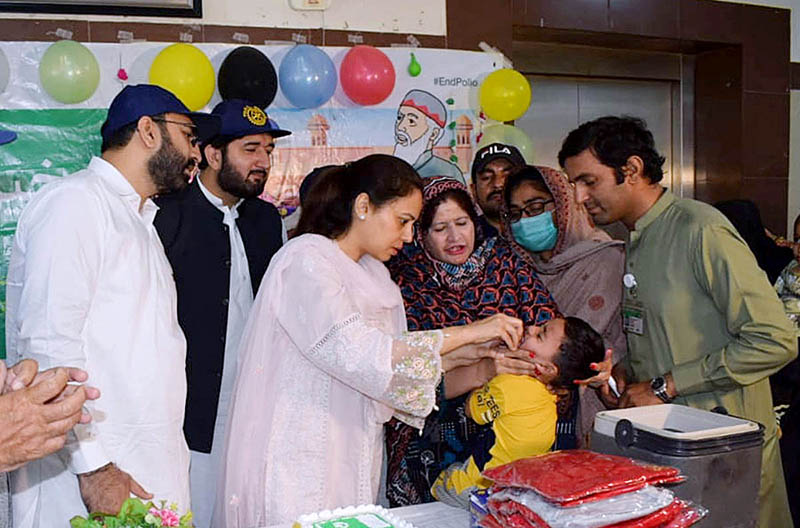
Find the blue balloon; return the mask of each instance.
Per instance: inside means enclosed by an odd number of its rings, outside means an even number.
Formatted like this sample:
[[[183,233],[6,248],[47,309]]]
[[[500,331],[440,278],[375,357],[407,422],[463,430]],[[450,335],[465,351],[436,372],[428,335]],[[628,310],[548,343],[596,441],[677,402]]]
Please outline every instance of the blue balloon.
[[[281,90],[292,105],[299,108],[313,108],[318,107],[327,102],[333,96],[338,80],[335,65],[329,56],[322,50],[312,45],[306,44],[299,44],[289,51],[280,64],[279,73],[279,82]]]

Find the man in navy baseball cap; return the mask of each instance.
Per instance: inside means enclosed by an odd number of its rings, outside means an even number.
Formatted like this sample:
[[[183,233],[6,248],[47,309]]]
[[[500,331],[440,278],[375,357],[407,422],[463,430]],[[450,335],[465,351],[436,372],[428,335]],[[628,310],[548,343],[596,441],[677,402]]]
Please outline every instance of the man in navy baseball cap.
[[[260,107],[246,101],[237,99],[233,99],[219,102],[212,111],[210,115],[219,117],[221,124],[219,131],[214,137],[209,139],[218,144],[224,141],[228,141],[254,134],[268,134],[274,139],[290,135],[290,131],[280,129],[277,123],[269,117]],[[210,142],[204,140],[204,144]]]
[[[101,133],[104,143],[111,138],[121,129],[137,122],[142,117],[147,116],[151,117],[162,116],[169,113],[183,115],[190,119],[195,128],[195,134],[198,140],[203,141],[216,134],[220,127],[219,118],[206,113],[192,112],[173,94],[167,90],[155,85],[141,84],[126,86],[114,99],[110,105],[106,121],[102,124]]]
[[[32,511],[37,512],[38,526],[57,526],[65,519],[90,512],[117,512],[132,493],[145,500],[154,496],[182,505],[189,505],[189,453],[182,427],[185,405],[186,342],[176,312],[178,301],[174,283],[180,281],[165,257],[163,245],[154,232],[153,224],[158,208],[151,198],[186,188],[200,160],[199,140],[213,136],[219,130],[219,117],[190,112],[173,94],[154,85],[136,85],[123,88],[111,103],[102,130],[101,156],[93,157],[85,169],[45,186],[32,197],[18,223],[9,269],[9,350],[15,350],[18,357],[44,357],[50,365],[81,365],[103,391],[103,420],[98,420],[91,434],[70,439],[70,448],[16,470],[21,477],[13,497],[15,524],[21,524]],[[130,365],[157,365],[158,375],[151,368],[129,369]],[[36,327],[36,339],[28,339],[27,328]]]
[[[102,143],[101,149],[102,157],[122,172],[144,199],[184,189],[195,172],[200,161],[199,142],[217,133],[219,129],[219,117],[197,112],[191,112],[173,93],[154,85],[141,84],[127,86],[115,97],[110,106],[106,120],[101,127]]]
[[[234,99],[223,101],[216,105],[211,114],[220,118],[221,126],[217,134],[202,143],[201,147],[202,161],[200,166],[203,171],[201,180],[208,190],[224,201],[226,205],[232,206],[240,200],[257,197],[262,194],[272,163],[272,154],[275,147],[275,139],[290,135],[291,131],[283,130],[259,107],[247,101]]]
[[[191,456],[190,476],[194,521],[197,526],[210,526],[225,434],[226,417],[234,380],[238,342],[254,297],[271,258],[285,240],[282,220],[274,205],[260,199],[271,168],[276,139],[291,134],[283,130],[257,105],[245,100],[226,100],[216,105],[211,114],[222,121],[217,134],[202,143],[201,173],[185,190],[159,198],[155,225],[175,274],[178,302],[178,319],[187,341],[187,395],[184,429]]]

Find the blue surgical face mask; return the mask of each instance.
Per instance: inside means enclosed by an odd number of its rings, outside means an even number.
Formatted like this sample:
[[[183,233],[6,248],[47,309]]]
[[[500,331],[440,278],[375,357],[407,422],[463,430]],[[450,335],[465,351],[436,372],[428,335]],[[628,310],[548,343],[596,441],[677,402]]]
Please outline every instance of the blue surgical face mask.
[[[546,211],[536,216],[523,218],[511,225],[512,234],[517,242],[530,251],[535,252],[550,250],[554,248],[558,237],[558,232],[553,220],[553,215],[552,211]]]

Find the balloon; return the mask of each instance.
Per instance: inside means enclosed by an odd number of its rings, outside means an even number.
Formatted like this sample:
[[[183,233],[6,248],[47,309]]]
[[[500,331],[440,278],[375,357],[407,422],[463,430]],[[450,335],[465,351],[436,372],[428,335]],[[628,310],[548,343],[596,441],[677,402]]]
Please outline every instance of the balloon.
[[[411,77],[416,77],[421,74],[422,69],[413,52],[410,55],[411,59],[408,68],[408,72]]]
[[[318,107],[325,103],[331,98],[335,91],[337,83],[337,75],[335,65],[329,56],[322,50],[312,45],[300,44],[291,49],[283,59],[280,65],[279,72],[280,87],[283,93],[292,105],[299,108],[313,108]]]
[[[513,69],[500,69],[489,74],[481,85],[479,97],[482,109],[489,118],[499,121],[510,121],[519,118],[527,111],[531,101],[531,90],[529,82],[523,75]]]
[[[342,62],[340,70],[340,76],[342,87],[346,95],[357,104],[366,105],[372,105],[380,103],[391,94],[395,84],[395,70],[389,58],[381,51],[371,46],[365,45],[357,45],[348,51]]]
[[[220,67],[218,76],[220,96],[223,100],[234,99],[243,99],[251,102],[264,109],[274,100],[277,90],[278,80],[274,66],[268,57],[254,47],[242,46],[236,48],[227,55]]]
[[[500,143],[515,146],[523,156],[528,164],[534,164],[534,156],[532,142],[528,135],[522,130],[514,126],[503,124],[493,124],[487,126],[483,129],[481,138],[477,146],[478,149],[493,143]]]
[[[10,74],[10,69],[8,61],[6,56],[2,49],[0,49],[0,94],[4,91],[7,86],[9,80]]]
[[[100,71],[98,63],[91,51],[82,44],[71,40],[61,40],[50,45],[42,57],[39,67],[39,77],[43,88],[52,98],[62,103],[71,104],[79,103],[91,97],[97,88],[100,78]]]
[[[215,79],[213,67],[205,54],[193,45],[185,43],[177,43],[169,46],[159,52],[149,70],[149,81],[173,93],[192,111],[198,110],[207,104],[214,93]]]

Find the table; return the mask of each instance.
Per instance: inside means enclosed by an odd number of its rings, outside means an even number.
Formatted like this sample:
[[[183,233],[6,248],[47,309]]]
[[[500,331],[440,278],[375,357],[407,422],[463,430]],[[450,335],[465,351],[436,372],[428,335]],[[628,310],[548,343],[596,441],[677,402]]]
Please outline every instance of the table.
[[[402,519],[413,524],[414,528],[468,528],[470,523],[470,516],[468,511],[452,507],[440,502],[431,503],[395,508],[390,510],[393,514]],[[287,524],[277,525],[267,528],[291,528],[292,524]]]
[[[468,511],[452,507],[440,502],[431,503],[409,506],[392,509],[392,513],[396,515],[400,518],[413,524],[415,528],[468,528],[470,524],[470,516]]]

